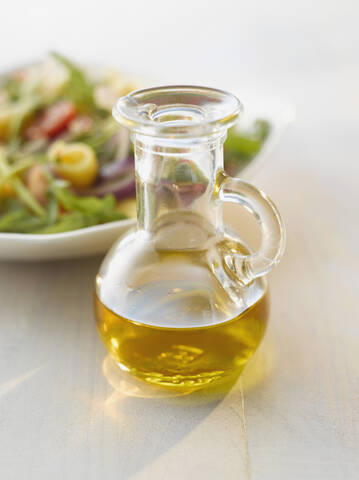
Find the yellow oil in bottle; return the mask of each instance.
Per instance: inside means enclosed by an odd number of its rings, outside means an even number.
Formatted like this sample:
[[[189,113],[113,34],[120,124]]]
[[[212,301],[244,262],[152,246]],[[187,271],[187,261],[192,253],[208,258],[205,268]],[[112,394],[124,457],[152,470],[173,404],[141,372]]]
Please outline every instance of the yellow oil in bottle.
[[[192,387],[197,388],[216,382],[227,381],[240,373],[257,348],[265,332],[268,316],[268,299],[265,280],[257,280],[245,287],[242,299],[238,302],[233,301],[233,297],[214,273],[213,264],[207,260],[214,257],[208,251],[176,252],[164,252],[156,251],[154,255],[148,255],[149,259],[145,268],[131,268],[131,274],[127,281],[131,288],[130,294],[116,298],[116,294],[105,296],[100,301],[101,287],[95,297],[95,309],[98,331],[107,349],[121,368],[150,383],[170,387],[184,388]],[[100,286],[102,279],[100,274],[97,281]],[[125,256],[120,261],[125,264]]]

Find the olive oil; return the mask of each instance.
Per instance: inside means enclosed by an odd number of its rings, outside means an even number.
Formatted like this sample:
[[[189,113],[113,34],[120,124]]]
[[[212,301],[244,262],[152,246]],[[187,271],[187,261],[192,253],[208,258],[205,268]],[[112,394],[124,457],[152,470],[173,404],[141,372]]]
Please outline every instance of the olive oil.
[[[119,297],[113,289],[111,296],[106,294],[101,273],[97,279],[98,286],[95,298],[95,309],[98,331],[107,349],[121,368],[148,382],[168,387],[200,387],[216,382],[229,380],[240,373],[258,346],[266,329],[268,314],[268,303],[265,280],[257,280],[233,293],[229,285],[223,286],[224,271],[218,271],[216,258],[222,255],[223,243],[218,253],[218,246],[203,251],[156,251],[146,255],[147,263],[142,259],[140,267],[130,262],[132,267],[126,280],[127,292],[124,296],[123,282],[117,278],[118,290],[123,293]],[[123,266],[131,255],[131,250],[137,250],[135,241],[127,254],[122,257]],[[142,251],[146,250],[142,244],[138,249]],[[110,285],[117,285],[112,277]]]
[[[183,387],[200,387],[215,381],[225,381],[240,373],[258,346],[264,334],[267,322],[268,304],[266,294],[257,303],[234,319],[213,326],[174,329],[140,324],[116,314],[102,304],[96,296],[95,302],[98,330],[102,339],[111,355],[118,363],[121,368],[150,383],[166,386]]]

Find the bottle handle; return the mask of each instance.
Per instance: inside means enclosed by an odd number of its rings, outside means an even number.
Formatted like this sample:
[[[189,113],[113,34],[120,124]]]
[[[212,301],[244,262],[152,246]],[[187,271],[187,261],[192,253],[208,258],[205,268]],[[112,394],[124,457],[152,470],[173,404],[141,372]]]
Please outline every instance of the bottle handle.
[[[285,227],[277,208],[270,198],[266,194],[249,183],[239,178],[231,177],[221,171],[217,180],[219,201],[234,203],[241,205],[253,214],[260,227],[262,235],[261,244],[259,250],[253,253],[246,255],[236,252],[226,256],[226,262],[228,267],[243,281],[247,283],[258,277],[266,275],[280,260],[284,252],[286,236],[285,233]]]

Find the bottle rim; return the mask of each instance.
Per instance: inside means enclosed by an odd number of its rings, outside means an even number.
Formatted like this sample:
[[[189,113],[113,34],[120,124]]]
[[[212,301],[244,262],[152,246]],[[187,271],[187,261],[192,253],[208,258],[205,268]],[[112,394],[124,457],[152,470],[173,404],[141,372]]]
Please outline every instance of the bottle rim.
[[[157,137],[176,138],[189,138],[207,136],[224,132],[235,123],[243,109],[242,105],[236,96],[223,90],[199,86],[185,85],[168,85],[138,90],[134,91],[118,100],[113,109],[113,116],[121,124],[135,133]]]

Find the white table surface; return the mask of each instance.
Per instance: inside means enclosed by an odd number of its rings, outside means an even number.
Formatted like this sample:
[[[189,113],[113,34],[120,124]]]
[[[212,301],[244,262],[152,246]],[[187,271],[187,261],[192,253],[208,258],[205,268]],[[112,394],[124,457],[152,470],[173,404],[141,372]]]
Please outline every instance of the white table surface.
[[[280,266],[270,275],[271,295],[271,319],[266,339],[234,388],[225,397],[210,401],[187,398],[155,398],[125,378],[119,391],[113,388],[102,374],[106,355],[94,328],[92,309],[92,284],[100,259],[38,264],[2,263],[0,267],[0,476],[1,480],[120,479],[252,479],[256,480],[301,479],[358,479],[359,462],[359,348],[358,285],[359,199],[358,176],[359,102],[358,3],[346,1],[244,2],[223,0],[218,2],[184,0],[174,3],[162,1],[131,2],[6,2],[0,17],[1,68],[42,55],[47,49],[56,49],[82,60],[122,65],[131,71],[147,72],[168,82],[204,83],[227,88],[241,84],[291,99],[298,115],[271,158],[255,178],[255,182],[274,198],[285,218],[288,232],[287,252]]]

